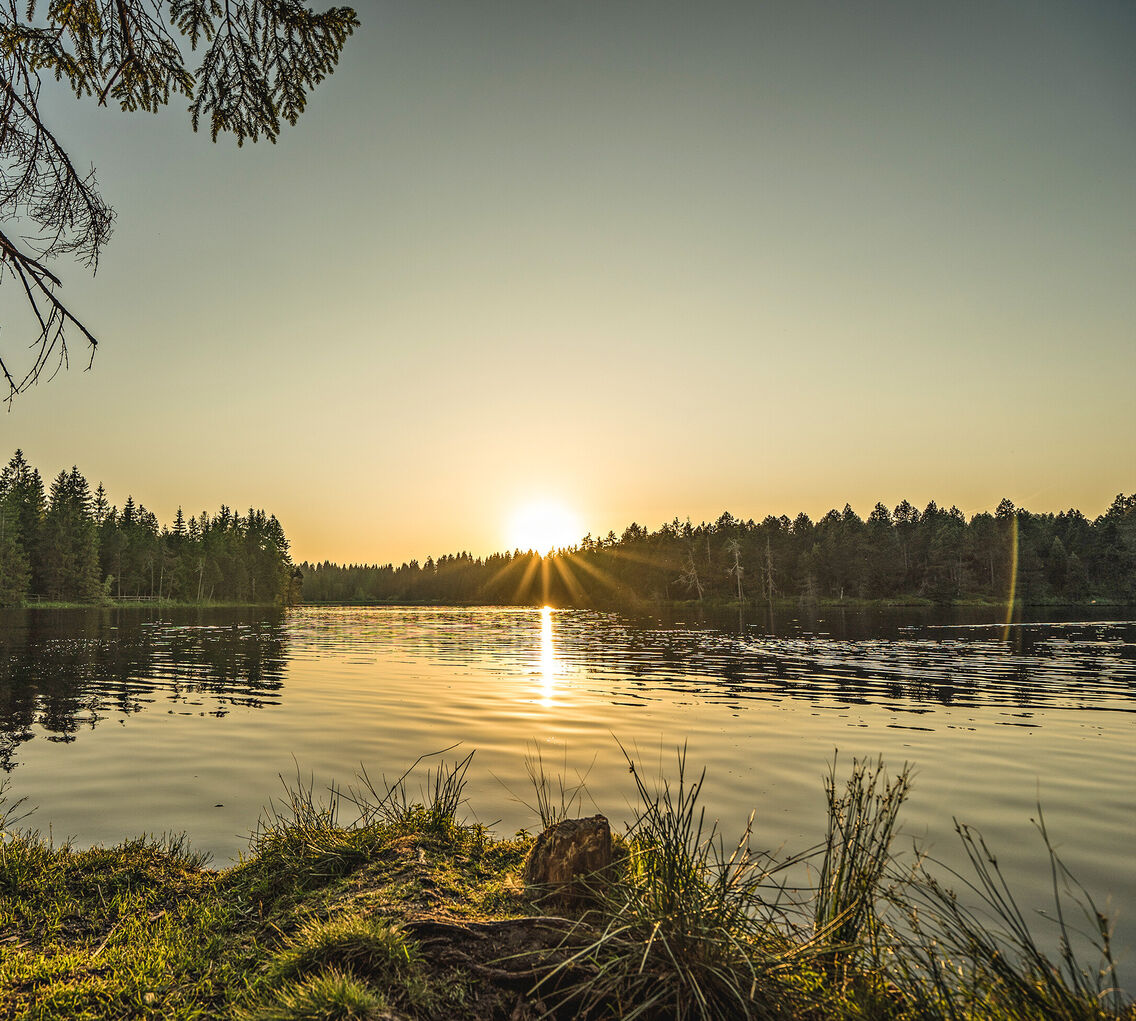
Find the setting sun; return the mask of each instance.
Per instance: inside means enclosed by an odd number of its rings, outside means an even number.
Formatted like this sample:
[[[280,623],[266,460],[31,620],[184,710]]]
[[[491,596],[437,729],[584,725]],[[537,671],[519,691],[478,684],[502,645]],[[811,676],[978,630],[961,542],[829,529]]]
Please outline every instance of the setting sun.
[[[552,501],[539,501],[530,503],[516,510],[510,518],[507,533],[507,545],[510,549],[531,550],[542,553],[555,549],[575,545],[581,538],[581,528],[578,516],[563,505]]]

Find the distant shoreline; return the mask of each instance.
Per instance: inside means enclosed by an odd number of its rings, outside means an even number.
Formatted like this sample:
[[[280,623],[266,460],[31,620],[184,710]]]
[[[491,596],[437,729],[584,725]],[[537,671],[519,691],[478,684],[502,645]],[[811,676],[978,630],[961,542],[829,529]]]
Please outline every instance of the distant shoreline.
[[[252,602],[218,601],[186,602],[177,600],[147,599],[112,599],[89,603],[68,601],[32,600],[7,609],[54,610],[87,609],[112,609],[159,608],[235,609],[271,608],[281,604],[270,602]]]
[[[629,603],[582,606],[558,604],[554,601],[519,602],[438,600],[304,600],[294,605],[312,607],[455,607],[468,608],[487,607],[581,609],[632,614],[647,611],[672,610],[720,612],[742,610],[766,614],[770,608],[768,602],[749,600],[743,601],[715,599],[695,600],[658,600],[642,599]],[[814,600],[774,599],[773,612],[799,612],[803,610],[849,610],[853,611],[986,609],[1006,612],[1007,604],[1003,601],[979,597],[940,602],[925,597],[914,596],[905,598],[867,599],[849,597],[844,599],[821,598]],[[112,599],[93,603],[42,600],[25,602],[9,609],[37,610],[122,609],[262,609],[281,608],[280,603],[220,601],[187,602],[175,600],[141,599]],[[1102,598],[1081,601],[1059,600],[1015,601],[1014,613],[1027,609],[1043,609],[1136,608],[1136,604],[1123,600]]]
[[[642,599],[630,604],[606,604],[587,606],[559,605],[554,602],[521,602],[438,600],[302,600],[298,606],[389,607],[421,607],[440,606],[473,607],[498,606],[538,608],[548,605],[555,609],[591,609],[609,612],[631,612],[654,609],[704,609],[717,611],[742,609],[764,611],[769,609],[769,602],[749,600],[740,603],[735,600],[656,600]],[[774,600],[774,611],[796,611],[802,609],[840,609],[863,610],[894,609],[1007,609],[1005,600],[992,600],[978,597],[940,603],[924,597],[913,596],[908,598],[870,599],[848,598],[842,600],[825,598],[809,601],[790,599]],[[1095,607],[1123,608],[1136,606],[1128,601],[1103,598],[1077,601],[1015,601],[1015,610],[1027,608],[1076,609]]]

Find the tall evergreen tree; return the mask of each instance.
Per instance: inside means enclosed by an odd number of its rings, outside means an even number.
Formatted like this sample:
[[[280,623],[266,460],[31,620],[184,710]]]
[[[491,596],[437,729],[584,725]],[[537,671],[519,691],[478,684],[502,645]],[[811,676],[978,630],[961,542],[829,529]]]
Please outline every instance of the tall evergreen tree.
[[[19,605],[27,596],[31,575],[27,558],[20,543],[15,504],[8,494],[0,491],[0,607]]]
[[[60,472],[52,484],[49,505],[45,515],[41,543],[41,568],[45,594],[51,599],[86,602],[96,601],[101,593],[98,547],[98,532],[93,513],[93,503],[88,484],[77,468],[73,467],[70,473]]]
[[[15,539],[23,553],[30,571],[30,584],[33,592],[42,591],[42,581],[39,569],[41,535],[46,502],[43,484],[39,472],[28,464],[21,449],[17,449],[12,458],[0,474],[0,494],[5,494],[10,500],[9,506],[14,515]]]

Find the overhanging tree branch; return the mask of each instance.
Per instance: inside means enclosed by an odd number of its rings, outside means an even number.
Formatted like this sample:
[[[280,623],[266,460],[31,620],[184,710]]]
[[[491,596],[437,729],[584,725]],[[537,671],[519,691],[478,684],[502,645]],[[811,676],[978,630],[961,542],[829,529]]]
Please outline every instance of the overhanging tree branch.
[[[69,253],[94,270],[112,231],[114,213],[99,194],[93,171],[82,176],[43,118],[39,106],[41,80],[45,74],[66,82],[78,98],[93,97],[101,106],[113,98],[124,111],[156,111],[178,93],[188,98],[193,129],[206,117],[214,142],[222,132],[233,134],[239,144],[264,137],[275,143],[284,120],[294,125],[305,107],[308,91],[334,70],[345,42],[359,24],[352,8],[342,6],[316,13],[295,0],[55,0],[39,14],[37,0],[0,0],[0,224],[30,223],[29,233],[0,232],[0,283],[18,281],[34,322],[30,366],[16,370],[7,337],[0,333],[0,374],[8,389],[6,401],[67,364],[67,333],[77,329],[94,354],[96,338],[57,296],[61,281],[44,263]],[[176,36],[188,41],[191,52],[203,46],[201,63],[191,71]]]

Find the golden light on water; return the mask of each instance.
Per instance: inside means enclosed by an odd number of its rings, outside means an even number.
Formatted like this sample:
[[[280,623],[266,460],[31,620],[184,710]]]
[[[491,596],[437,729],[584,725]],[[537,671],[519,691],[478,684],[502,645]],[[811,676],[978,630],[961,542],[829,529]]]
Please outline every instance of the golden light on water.
[[[578,515],[560,502],[548,500],[542,500],[529,503],[517,509],[510,518],[506,535],[508,549],[532,551],[544,554],[556,549],[575,545],[581,538],[581,527]]]
[[[556,680],[561,668],[556,658],[553,636],[552,621],[552,607],[544,606],[541,610],[540,659],[539,663],[542,692],[542,705],[546,707],[550,706],[556,689]]]

